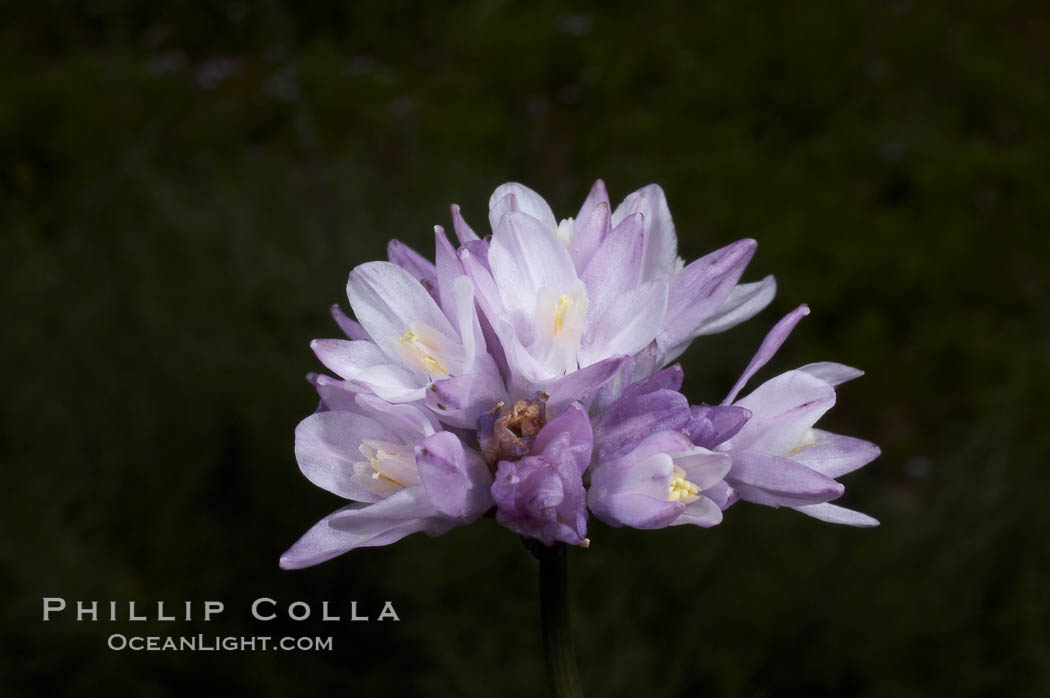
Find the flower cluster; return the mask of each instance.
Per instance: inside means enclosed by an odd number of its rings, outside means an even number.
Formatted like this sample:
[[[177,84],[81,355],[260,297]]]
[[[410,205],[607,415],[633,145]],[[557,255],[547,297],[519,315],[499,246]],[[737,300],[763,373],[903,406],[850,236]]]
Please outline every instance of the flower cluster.
[[[673,361],[699,336],[721,332],[755,315],[771,301],[776,289],[773,277],[750,283],[738,282],[756,249],[755,240],[741,240],[686,265],[677,254],[677,238],[663,191],[655,184],[635,191],[613,210],[603,181],[596,182],[576,217],[559,221],[541,196],[520,184],[506,183],[495,190],[488,205],[492,235],[478,236],[453,204],[451,211],[457,246],[437,225],[434,262],[396,240],[388,246],[389,261],[364,263],[351,271],[346,291],[356,321],[334,306],[331,312],[347,339],[316,339],[310,346],[333,376],[310,374],[321,404],[296,430],[295,453],[302,472],[311,482],[351,501],[319,522],[281,557],[282,568],[311,566],[358,547],[386,545],[420,530],[434,537],[490,512],[510,531],[545,544],[587,545],[588,511],[609,525],[649,529],[682,524],[710,527],[721,522],[725,510],[740,499],[773,507],[786,506],[825,521],[858,526],[878,525],[873,518],[829,503],[844,493],[836,478],[866,464],[880,454],[875,444],[813,428],[835,401],[835,386],[862,373],[836,363],[815,363],[781,374],[739,398],[750,377],[768,362],[809,308],[802,305],[775,325],[722,403],[693,405],[680,391],[684,372]]]

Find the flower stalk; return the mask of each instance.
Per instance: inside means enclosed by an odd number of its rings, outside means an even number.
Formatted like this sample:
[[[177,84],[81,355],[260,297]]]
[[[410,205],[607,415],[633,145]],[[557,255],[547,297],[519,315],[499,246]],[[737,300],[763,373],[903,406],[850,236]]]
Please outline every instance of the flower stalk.
[[[562,542],[552,546],[530,545],[530,550],[539,561],[540,569],[540,599],[543,641],[546,661],[549,693],[552,698],[580,698],[583,694],[578,671],[572,634],[568,592],[566,546]]]

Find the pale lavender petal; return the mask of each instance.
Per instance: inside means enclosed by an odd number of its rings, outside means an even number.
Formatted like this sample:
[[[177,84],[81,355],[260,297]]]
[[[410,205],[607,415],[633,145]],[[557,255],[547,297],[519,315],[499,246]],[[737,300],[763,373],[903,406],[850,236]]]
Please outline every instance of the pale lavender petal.
[[[392,435],[390,430],[376,421],[355,413],[330,411],[313,414],[301,421],[295,430],[295,454],[302,473],[315,485],[345,498],[369,503],[380,499],[378,495],[363,487],[354,478],[354,463],[363,459],[359,449],[363,439],[390,440]]]
[[[676,391],[680,390],[684,379],[684,372],[680,364],[675,364],[634,382],[627,386],[622,392],[621,399],[625,401],[642,394],[653,392],[657,390],[669,390]]]
[[[387,251],[389,261],[404,269],[417,279],[432,296],[437,297],[437,276],[435,264],[409,246],[396,239],[391,239],[388,244]]]
[[[635,357],[627,357],[612,378],[601,385],[592,400],[589,409],[592,414],[599,415],[621,396],[625,388],[629,383],[635,371]]]
[[[458,204],[452,204],[450,208],[453,222],[453,228],[458,239],[461,245],[467,244],[468,242],[477,241],[479,237],[466,222],[462,216],[460,208]]]
[[[696,336],[701,336],[719,333],[729,329],[749,319],[765,308],[774,298],[776,291],[775,278],[771,275],[758,282],[737,285],[730,293],[726,300],[695,332]]]
[[[537,292],[544,287],[561,290],[568,290],[576,280],[575,269],[568,252],[551,230],[545,230],[536,219],[519,212],[509,212],[500,221],[489,247],[488,259],[494,281],[499,291],[499,297],[522,343],[527,346],[532,341],[533,319],[535,311]]]
[[[645,220],[646,240],[643,267],[643,281],[671,275],[677,255],[677,242],[674,226],[663,190],[657,184],[651,184],[631,194],[617,207],[612,216],[611,224],[615,227],[628,216],[640,212]]]
[[[821,503],[841,496],[844,487],[832,479],[789,459],[755,451],[731,451],[732,469],[725,479],[747,501],[774,507]]]
[[[465,449],[460,439],[446,430],[432,435],[420,442],[416,457],[421,482],[430,500],[440,513],[464,523],[473,521],[492,506],[490,487],[492,478],[490,472],[478,453],[473,449]]]
[[[598,179],[592,186],[576,217],[577,229],[580,222],[585,221],[597,210],[603,206],[607,209],[611,209],[611,204],[604,180]]]
[[[835,404],[835,393],[833,388],[823,381],[801,371],[790,371],[767,381],[747,396],[737,401],[736,405],[751,411],[752,415],[739,433],[719,446],[721,450],[743,449],[764,451],[771,454],[786,455],[801,451],[807,444],[807,432],[825,412]]]
[[[595,439],[601,459],[614,457],[634,447],[638,441],[656,432],[682,429],[690,419],[688,401],[682,394],[672,390],[658,390],[623,401],[619,401],[609,408],[595,426]]]
[[[602,490],[597,490],[592,486],[588,493],[588,507],[594,515],[606,524],[616,527],[624,526],[644,530],[652,530],[666,527],[676,521],[686,507],[680,502],[672,502],[640,494],[618,493],[602,494]]]
[[[664,450],[646,454],[633,452],[629,455],[616,460],[601,464],[592,471],[591,484],[591,492],[601,498],[616,494],[630,494],[643,495],[661,502],[666,502],[670,493],[670,482],[675,462]]]
[[[324,411],[342,411],[358,413],[362,413],[362,408],[358,405],[356,398],[360,389],[345,381],[332,378],[322,374],[312,374],[308,378],[318,392]]]
[[[583,542],[586,532],[586,514],[584,486],[574,466],[551,462],[535,456],[528,456],[516,462],[501,461],[493,482],[492,495],[497,507],[496,518],[498,523],[520,535],[537,539],[549,546],[559,541],[572,545],[578,545]]]
[[[582,272],[588,265],[596,250],[611,230],[611,209],[604,183],[598,179],[575,219],[575,234],[568,249],[578,272]]]
[[[356,548],[387,545],[416,532],[422,531],[434,536],[447,532],[456,524],[437,515],[436,509],[429,503],[422,487],[418,486],[401,490],[381,501],[367,506],[351,505],[335,512],[319,522],[282,555],[279,565],[284,569],[298,569],[318,564]]]
[[[387,262],[370,262],[356,267],[350,274],[347,287],[347,293],[356,316],[367,332],[374,338],[381,349],[398,362],[399,358],[394,348],[397,339],[403,336],[409,325],[418,324],[425,325],[450,338],[456,336],[453,329],[433,298],[411,274],[398,266]]]
[[[331,315],[337,324],[350,340],[366,340],[370,341],[372,339],[360,324],[347,316],[337,304],[333,304],[330,309]]]
[[[743,427],[751,416],[751,411],[737,406],[721,406],[699,405],[691,407],[691,419],[687,427],[687,433],[694,444],[707,448],[714,448],[737,434]]]
[[[401,366],[391,363],[389,358],[372,342],[357,340],[318,339],[311,342],[311,347],[325,366],[340,376],[392,402],[410,402],[424,398],[425,389],[416,375]]]
[[[482,311],[493,326],[503,317],[503,307],[499,292],[489,268],[486,254],[480,255],[469,249],[465,248],[458,251],[458,257],[465,273],[474,282],[476,299]]]
[[[778,321],[766,336],[745,370],[731,390],[722,404],[727,405],[732,403],[749,379],[763,366],[769,361],[787,338],[800,320],[810,312],[808,306],[803,304]]]
[[[703,492],[699,499],[686,505],[680,516],[673,521],[670,525],[694,525],[705,528],[709,528],[721,523],[723,518],[722,510],[717,503],[705,496],[707,492]]]
[[[658,278],[643,284],[625,294],[605,312],[590,330],[585,333],[579,353],[580,365],[587,365],[611,356],[636,354],[650,344],[662,325],[667,300],[668,282],[667,278]]]
[[[680,453],[671,452],[675,464],[685,471],[687,480],[693,483],[701,490],[706,490],[722,480],[730,471],[732,464],[730,456],[724,453],[714,452],[701,447],[696,447]]]
[[[743,239],[705,256],[689,264],[672,279],[664,325],[657,339],[664,350],[677,349],[679,354],[685,348],[680,346],[692,340],[703,323],[725,302],[757,248],[757,243],[750,239]],[[668,351],[665,360],[671,360],[678,355]]]
[[[425,411],[413,405],[407,404],[392,404],[377,396],[360,392],[356,397],[356,401],[364,413],[382,424],[397,437],[396,440],[404,442],[412,442],[436,432],[440,428],[436,419]]]
[[[587,468],[590,460],[594,442],[594,436],[590,421],[584,408],[578,404],[572,404],[561,413],[545,424],[537,435],[532,447],[532,453],[564,465],[573,465],[581,477]]]
[[[863,513],[828,503],[796,506],[792,508],[802,513],[826,522],[859,527],[875,527],[879,525],[879,521]]]
[[[611,306],[619,301],[627,291],[638,286],[641,277],[644,247],[643,222],[641,215],[636,214],[628,217],[609,234],[597,249],[581,277],[587,288],[589,307],[587,328],[592,327],[597,319]]]
[[[503,215],[512,210],[521,212],[537,220],[552,232],[558,227],[558,223],[549,205],[540,195],[531,189],[518,183],[511,182],[500,185],[492,194],[489,201],[490,217],[490,225],[495,232]],[[511,205],[509,201],[515,201],[516,207]]]
[[[635,355],[635,368],[632,376],[634,380],[640,380],[652,374],[665,364],[664,355],[663,351],[658,347],[658,342],[655,340],[648,345]]]
[[[666,430],[649,434],[635,441],[629,450],[623,449],[615,458],[606,458],[602,460],[603,466],[607,463],[621,467],[631,467],[639,462],[659,454],[666,454],[684,452],[694,447],[692,443],[682,431]]]
[[[740,499],[739,493],[731,487],[723,481],[714,485],[703,492],[704,496],[712,500],[723,511]]]
[[[792,459],[829,477],[835,478],[853,471],[869,463],[879,456],[881,452],[878,446],[873,443],[855,438],[836,434],[813,428],[814,444],[791,454]]]
[[[832,386],[836,386],[840,384],[864,375],[863,371],[852,367],[832,362],[819,362],[805,365],[798,369],[823,380]]]
[[[434,226],[435,240],[435,269],[437,289],[437,295],[440,305],[446,316],[450,318],[454,317],[452,293],[452,286],[455,279],[464,273],[457,252],[448,239],[443,228],[439,226]]]
[[[494,360],[487,353],[479,356],[472,372],[434,382],[426,392],[425,402],[428,408],[440,416],[441,420],[450,425],[463,428],[473,428],[479,415],[491,410],[501,399],[506,398],[506,391]]]
[[[631,362],[631,358],[626,356],[607,359],[566,375],[556,380],[547,390],[548,398],[546,404],[548,414],[553,415],[559,414],[573,402],[578,402],[586,409],[590,409],[592,403],[607,386],[622,376],[625,365]]]

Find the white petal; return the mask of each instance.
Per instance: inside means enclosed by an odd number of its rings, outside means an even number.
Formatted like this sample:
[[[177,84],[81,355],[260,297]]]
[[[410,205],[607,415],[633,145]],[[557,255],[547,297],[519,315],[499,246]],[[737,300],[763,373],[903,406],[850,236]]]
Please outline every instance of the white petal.
[[[527,346],[532,342],[532,318],[535,310],[537,294],[540,288],[569,289],[577,280],[574,266],[568,252],[552,231],[545,230],[536,219],[518,212],[512,212],[505,215],[498,225],[489,248],[488,259],[493,279],[499,291],[500,299],[522,343]]]
[[[722,522],[723,517],[721,509],[709,498],[702,496],[695,501],[688,504],[680,515],[669,525],[677,525],[690,524],[700,526],[705,528],[714,526]]]
[[[495,232],[504,214],[512,210],[521,211],[542,223],[548,230],[552,231],[558,227],[558,223],[549,205],[538,193],[527,187],[518,183],[511,182],[500,185],[490,197],[489,206],[490,225]]]
[[[774,297],[776,292],[775,278],[771,275],[758,282],[737,285],[725,301],[712,316],[705,321],[696,332],[697,336],[709,335],[722,332],[754,316],[768,305]]]
[[[350,340],[320,339],[312,342],[311,347],[320,360],[331,370],[360,388],[373,392],[384,399],[393,402],[411,402],[422,398],[425,393],[425,379],[393,362],[372,342],[363,340]]]
[[[855,438],[836,434],[813,428],[813,445],[805,448],[791,455],[792,459],[830,477],[835,478],[858,469],[878,457],[881,452],[878,446],[870,442]]]
[[[799,370],[806,372],[827,382],[829,385],[836,386],[847,381],[863,376],[864,372],[858,369],[841,364],[830,362],[818,362],[802,366]]]
[[[628,291],[637,287],[641,278],[644,248],[643,221],[640,215],[631,215],[613,230],[598,247],[581,277],[586,286],[590,305],[589,325],[594,325],[607,309]]]
[[[698,447],[687,452],[671,454],[675,464],[686,472],[686,479],[694,484],[701,490],[705,490],[722,480],[731,469],[732,462],[730,456],[724,453],[713,452],[707,449]]]
[[[673,274],[677,257],[677,242],[674,226],[663,190],[657,184],[651,184],[627,196],[613,213],[611,223],[614,228],[628,216],[634,213],[641,213],[645,221],[646,240],[643,267],[643,281]]]
[[[429,327],[448,338],[455,338],[455,332],[433,298],[411,274],[398,266],[387,262],[371,262],[356,267],[350,274],[347,287],[347,294],[359,322],[387,355],[400,362],[401,358],[395,350],[397,340],[402,337],[411,325],[420,325]]]
[[[738,434],[720,446],[719,450],[747,449],[790,458],[792,451],[802,445],[807,431],[835,402],[835,390],[823,381],[801,371],[790,371],[768,381],[757,388],[749,395],[733,403],[752,411],[752,416]]]
[[[632,355],[643,349],[652,341],[662,326],[668,295],[668,279],[662,278],[652,280],[629,292],[611,306],[584,337],[580,353],[580,366],[586,366],[614,356]]]
[[[359,450],[363,439],[390,440],[395,438],[390,429],[369,418],[346,412],[320,412],[309,416],[297,426],[295,434],[295,454],[301,470],[306,477],[317,486],[351,500],[371,502],[381,498],[355,478],[354,464],[364,459]]]
[[[865,514],[829,503],[813,504],[793,507],[797,511],[826,522],[861,527],[875,527],[879,525],[879,521]]]
[[[778,321],[768,333],[746,368],[722,403],[724,405],[731,404],[749,379],[773,357],[801,319],[810,313],[809,307],[803,304]]]

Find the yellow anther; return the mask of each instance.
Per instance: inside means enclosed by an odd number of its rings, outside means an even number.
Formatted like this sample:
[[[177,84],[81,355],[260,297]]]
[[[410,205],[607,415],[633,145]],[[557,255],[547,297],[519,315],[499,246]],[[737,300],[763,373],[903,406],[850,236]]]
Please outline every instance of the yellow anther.
[[[561,332],[563,328],[566,316],[573,306],[574,302],[570,296],[563,294],[560,297],[555,307],[554,316],[554,323],[553,332],[554,336],[558,336]]]
[[[815,431],[812,429],[808,429],[803,436],[803,437],[799,444],[784,455],[787,456],[792,456],[808,449],[815,445],[817,440]]]
[[[391,454],[381,450],[377,450],[369,460],[369,464],[375,472],[372,473],[372,480],[383,480],[399,487],[404,487],[404,485],[395,480],[388,475],[382,473],[379,469],[379,460],[378,456],[391,456]]]
[[[674,466],[670,483],[669,490],[668,501],[673,502],[680,501],[687,504],[698,500],[700,490],[698,486],[686,479],[686,473],[680,466]]]
[[[399,339],[400,343],[408,345],[416,355],[425,370],[432,374],[449,375],[449,371],[436,359],[427,351],[428,347],[421,341],[416,336],[412,331],[406,331],[404,335]]]
[[[422,360],[423,365],[431,374],[435,373],[445,375],[449,375],[448,370],[439,362],[430,355],[425,355]]]

